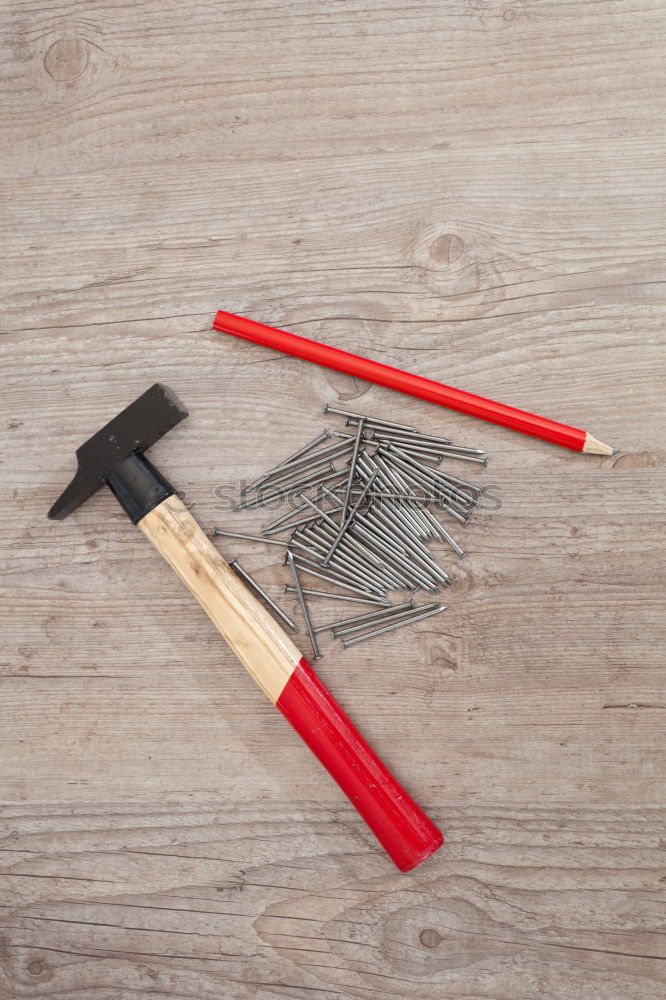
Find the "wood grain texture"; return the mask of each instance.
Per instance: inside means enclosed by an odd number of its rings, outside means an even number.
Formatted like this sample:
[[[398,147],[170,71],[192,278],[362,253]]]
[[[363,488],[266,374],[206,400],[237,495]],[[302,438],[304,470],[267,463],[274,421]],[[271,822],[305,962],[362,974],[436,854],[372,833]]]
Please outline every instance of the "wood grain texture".
[[[100,800],[67,808],[15,806],[5,809],[0,842],[5,860],[5,924],[0,983],[10,996],[69,1000],[155,997],[287,1000],[403,997],[418,1000],[501,997],[559,1000],[597,1000],[602,997],[662,1000],[666,983],[664,938],[663,809],[500,807],[449,804],[439,819],[447,825],[450,840],[435,864],[405,875],[389,872],[383,859],[372,852],[367,828],[355,822],[352,807],[302,803],[290,809],[272,803],[252,803],[229,811],[208,803],[154,801],[121,805]]]
[[[171,495],[141,519],[137,527],[164,558],[202,607],[248,672],[273,704],[277,702],[298,663],[303,655],[272,616],[236,575],[208,538],[180,498]]]
[[[652,0],[313,2],[78,4],[5,2],[0,43],[2,174],[0,525],[0,796],[4,801],[0,888],[0,997],[78,1000],[396,997],[459,1000],[658,1000],[662,995],[664,776],[664,538],[666,403],[664,316],[664,5]],[[172,384],[192,415],[150,451],[202,524],[256,532],[266,516],[230,512],[229,496],[325,426],[323,403],[379,414],[488,450],[492,462],[483,476],[502,506],[452,530],[469,554],[461,563],[442,547],[437,554],[454,579],[445,615],[347,651],[325,640],[318,672],[389,765],[446,831],[446,847],[415,875],[396,876],[364,827],[115,503],[101,491],[64,524],[46,522],[46,511],[74,471],[74,447],[153,382]],[[587,429],[622,449],[614,458],[575,455],[210,332],[219,307]],[[237,557],[297,617],[296,600],[281,593],[289,575],[271,548],[220,538],[225,558]],[[312,610],[328,622],[331,601]]]

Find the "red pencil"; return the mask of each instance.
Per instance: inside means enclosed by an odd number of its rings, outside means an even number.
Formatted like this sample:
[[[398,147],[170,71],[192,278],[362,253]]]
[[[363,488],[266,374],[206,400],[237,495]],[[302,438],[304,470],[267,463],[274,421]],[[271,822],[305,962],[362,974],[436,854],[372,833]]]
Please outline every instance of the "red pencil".
[[[223,311],[218,311],[213,324],[214,329],[377,384],[543,439],[575,451],[601,455],[612,455],[618,451],[585,431],[497,402],[311,340]]]

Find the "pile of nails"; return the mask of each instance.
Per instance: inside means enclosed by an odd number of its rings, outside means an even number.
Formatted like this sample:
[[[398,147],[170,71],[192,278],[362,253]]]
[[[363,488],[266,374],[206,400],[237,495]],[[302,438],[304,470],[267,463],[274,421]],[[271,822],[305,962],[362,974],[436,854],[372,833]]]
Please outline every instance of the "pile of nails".
[[[450,474],[450,460],[487,465],[484,450],[454,445],[450,440],[422,433],[417,428],[328,406],[323,411],[344,418],[349,431],[324,432],[246,488],[236,510],[246,510],[296,498],[297,506],[264,527],[261,537],[217,528],[213,534],[261,542],[282,547],[293,577],[293,586],[286,585],[285,592],[297,594],[316,660],[320,655],[317,635],[330,631],[346,647],[441,613],[447,607],[436,601],[417,605],[413,598],[394,606],[387,596],[393,591],[438,593],[441,586],[449,586],[452,578],[437,564],[426,542],[443,541],[461,558],[465,553],[438,517],[439,512],[465,526],[480,503],[484,488]],[[376,605],[373,611],[322,625],[314,624],[310,606],[312,597]],[[293,631],[297,626],[236,560],[230,565]],[[332,590],[309,589],[302,579],[305,575],[327,583]],[[274,537],[289,532],[288,539]]]

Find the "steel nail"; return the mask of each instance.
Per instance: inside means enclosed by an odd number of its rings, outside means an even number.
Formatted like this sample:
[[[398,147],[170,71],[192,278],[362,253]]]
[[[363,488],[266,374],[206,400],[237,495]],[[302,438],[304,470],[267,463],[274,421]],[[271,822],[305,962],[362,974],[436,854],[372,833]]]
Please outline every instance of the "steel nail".
[[[329,565],[333,568],[340,560],[343,565],[347,565],[368,582],[373,581],[383,590],[395,588],[398,582],[395,577],[389,575],[381,561],[374,558],[371,552],[365,551],[359,546],[346,546],[343,542]],[[324,547],[325,552],[330,545],[331,537],[328,525],[316,525],[310,530]]]
[[[370,499],[384,499],[388,500],[401,501],[407,504],[413,504],[418,501],[427,502],[428,498],[417,497],[414,493],[396,492],[390,492],[378,490],[373,490],[367,494]],[[361,487],[354,487],[352,490],[352,497],[357,496],[362,492]],[[336,494],[336,496],[339,491],[339,487]]]
[[[320,658],[320,653],[303,590],[301,584],[298,570],[292,552],[288,549],[287,557],[292,573],[296,590],[310,640],[315,661]]]
[[[275,468],[264,474],[260,481],[247,488],[247,491],[261,485],[279,475],[283,477],[287,473],[300,469],[304,470],[309,467],[317,463],[325,458],[332,459],[348,450],[350,446],[348,442],[336,442],[323,449],[310,453],[304,455],[297,459]]]
[[[324,561],[323,565],[326,566],[331,559],[354,518],[365,499],[368,492],[380,470],[376,470],[368,481],[365,486],[346,519],[344,515],[345,508],[343,507],[342,523],[338,532]],[[349,502],[350,487],[348,486],[346,498]]]
[[[408,432],[401,434],[397,432],[389,430],[385,431],[381,430],[373,433],[373,439],[403,441],[414,444],[421,442],[439,447],[450,446],[451,440],[419,432]]]
[[[355,584],[366,590],[384,596],[387,587],[368,579],[338,563],[334,568],[330,566],[325,569],[333,576],[338,577],[347,582]],[[320,559],[320,554],[316,552],[310,553],[315,556],[314,560],[298,555],[299,563],[305,563],[319,570],[323,568],[317,560]]]
[[[341,579],[346,582],[354,584],[367,592],[372,592],[383,597],[386,589],[382,584],[371,583],[364,578],[359,578],[358,574],[346,569],[339,565],[333,567],[328,566],[325,570],[331,577]],[[310,566],[318,571],[322,571],[324,569],[318,561],[319,554],[315,552],[310,554],[315,556],[315,560],[295,553],[300,563]]]
[[[375,511],[375,516],[386,529],[388,533],[397,531],[401,542],[405,547],[409,556],[412,561],[416,560],[424,574],[438,579],[443,583],[447,584],[451,582],[449,577],[436,563],[425,546],[419,541],[415,540],[403,530],[399,530],[397,525],[379,511]]]
[[[352,539],[348,532],[345,538],[345,543],[355,550],[362,559],[368,558],[377,567],[382,567],[382,562],[380,558],[374,555],[356,539]],[[331,528],[337,532],[339,526],[332,518],[327,517],[325,521],[318,526],[322,531],[326,529],[330,531]],[[337,496],[325,486],[321,488],[327,496],[339,505],[343,502]]]
[[[388,590],[399,590],[403,588],[405,582],[394,573],[391,573],[385,563],[379,567],[375,561],[370,560],[372,553],[368,549],[369,557],[361,557],[354,549],[348,549],[341,545],[329,566],[334,567],[339,559],[345,564],[350,563],[366,582],[374,581],[384,592]],[[326,544],[330,544],[329,537]]]
[[[426,436],[416,435],[407,435],[399,436],[388,432],[374,431],[371,439],[386,443],[393,443],[404,450],[420,450],[441,456],[469,455],[475,457],[475,461],[486,461],[487,457],[483,458],[486,454],[483,449],[469,448],[455,445],[445,439],[430,438]]]
[[[357,539],[352,537],[361,519],[357,514],[357,517],[347,533],[346,539],[351,543],[353,541],[359,544]],[[322,489],[324,493],[338,505],[342,505],[342,501],[327,487],[323,485]],[[382,560],[386,560],[386,552],[382,549],[380,557],[375,554],[374,561],[382,566]],[[371,544],[376,548],[378,547],[375,539]],[[408,577],[406,582],[409,584],[412,580]],[[403,578],[405,574],[404,571],[400,573]],[[337,529],[337,524],[332,522],[335,526]]]
[[[427,547],[414,531],[411,523],[405,523],[397,513],[387,505],[381,507],[378,505],[373,507],[371,521],[379,520],[389,532],[393,532],[401,541],[415,552],[424,555],[428,553]]]
[[[326,471],[326,469],[322,470],[322,467],[328,467],[329,471],[334,469],[332,458],[327,456],[323,458],[293,469],[282,470],[283,474],[276,478],[272,477],[263,484],[265,489],[271,490],[286,483],[295,476],[300,476],[314,474],[315,470]]]
[[[339,580],[337,577],[330,573],[325,574],[306,565],[299,564],[299,568],[302,572],[323,580],[328,582],[342,589],[351,591],[353,593],[370,598],[372,596],[380,596],[385,599],[381,603],[389,603],[384,594],[380,595],[370,594],[367,590],[356,587]]]
[[[299,526],[304,524],[308,524],[316,520],[316,515],[312,515],[289,523],[288,522],[273,528],[269,532],[268,528],[264,529],[265,535],[270,536],[281,533],[283,531],[290,531]]]
[[[384,538],[379,540],[381,544],[379,544],[376,532],[367,531],[370,526],[366,526],[367,512],[362,517],[358,516],[349,530],[350,534],[358,533],[381,551],[383,559],[389,556],[393,564],[397,564],[403,576],[405,576],[409,584],[418,583],[428,590],[432,590],[434,581],[420,572],[409,562],[405,559],[395,547],[391,538]],[[339,503],[342,502],[326,487],[322,487],[325,492]],[[435,585],[434,591],[438,590]]]
[[[362,545],[374,556],[379,556],[383,568],[382,577],[386,582],[387,589],[398,590],[416,590],[421,583],[412,577],[411,566],[394,553],[388,551],[386,542],[370,532],[361,525],[356,523],[350,528],[350,532],[358,533],[358,537],[352,540],[357,541],[363,539]]]
[[[436,501],[442,506],[458,520],[462,523],[466,523],[466,519],[460,513],[450,506],[450,501],[455,498],[451,496],[452,490],[446,491],[442,484],[438,488],[430,479],[431,487],[431,500]],[[403,462],[401,458],[394,454],[391,461],[397,463],[409,481],[415,481],[422,489],[426,488],[424,484],[428,482],[427,478],[417,471],[411,468],[407,461]]]
[[[442,541],[446,541],[459,557],[464,557],[466,553],[444,527],[429,509],[427,513],[432,522],[434,532]]]
[[[400,430],[404,430],[418,432],[418,429],[410,426],[383,420],[365,415],[359,414],[336,408],[326,404],[324,408],[324,413],[333,413],[357,421],[363,419],[368,425],[376,425]]]
[[[356,559],[360,565],[364,566],[370,562],[372,571],[376,573],[380,572],[383,568],[381,559],[374,555],[369,549],[356,539],[352,538],[348,533],[343,540],[340,547],[342,551],[350,557]],[[329,545],[333,539],[335,534],[331,526],[327,523],[320,522],[313,525],[311,530],[318,534],[321,540]]]
[[[373,622],[379,620],[383,621],[387,617],[414,608],[414,601],[413,598],[403,604],[392,604],[388,607],[384,608],[380,608],[376,611],[369,611],[363,615],[357,615],[353,618],[344,618],[340,621],[334,622],[329,622],[328,625],[323,625],[316,631],[325,632],[332,632],[336,629],[343,628],[348,625],[362,625],[368,622]]]
[[[429,533],[428,525],[423,512],[424,508],[427,507],[428,500],[419,496],[401,475],[399,471],[389,465],[381,454],[375,453],[373,460],[385,474],[388,480],[396,488],[402,489],[410,493],[419,499],[419,504],[413,505],[410,509],[411,515],[415,521],[421,525],[421,529],[424,537],[428,537]]]
[[[379,510],[383,509],[393,511],[400,524],[402,524],[405,529],[419,538],[423,532],[422,526],[415,514],[407,505],[385,504],[376,504],[375,509]],[[373,466],[379,470],[379,466],[369,460],[367,465]]]
[[[405,609],[414,609],[414,599],[396,606],[392,605],[387,607],[350,618],[326,624],[328,625],[318,627],[315,632],[333,631],[335,629],[350,625],[380,618]]]
[[[403,530],[420,543],[424,534],[421,523],[416,518],[413,512],[407,506],[398,504],[392,501],[375,503],[373,509],[376,513],[381,512],[397,523]]]
[[[232,568],[255,592],[261,596],[272,609],[294,632],[298,631],[297,626],[270,597],[257,582],[240,565],[237,560],[233,560],[229,564]]]
[[[347,648],[358,643],[382,634],[425,619],[446,610],[447,606],[439,606],[439,607],[425,613],[387,625],[382,628],[345,640],[341,640],[343,646]]]
[[[461,453],[445,452],[441,452],[441,459],[451,459],[475,463],[485,466],[488,466],[489,457],[478,457],[474,455]]]
[[[322,555],[326,555],[327,545],[309,535],[306,536],[314,548],[310,548],[309,553],[314,556],[321,568],[329,568],[333,572],[337,572],[362,586],[367,586],[381,593],[385,592],[386,588],[385,584],[359,566],[348,557],[341,555],[335,556],[334,565],[326,566],[321,562]]]
[[[326,458],[331,459],[335,458],[347,451],[351,446],[350,441],[340,441],[332,444],[325,448],[303,456],[296,460],[270,472],[266,475],[270,477],[279,473],[282,474],[301,467],[308,467]]]
[[[464,454],[484,456],[486,453],[484,449],[481,449],[459,446],[452,443],[441,450],[448,452],[458,452]]]
[[[355,475],[358,456],[364,429],[364,419],[360,419],[358,424],[357,431],[353,445],[352,453],[346,490],[343,503],[342,512],[342,521],[346,519],[348,512],[352,483]]]
[[[272,469],[257,480],[251,485],[247,487],[245,492],[248,492],[255,488],[259,485],[272,474],[278,471],[287,465],[295,461],[322,442],[330,437],[330,432],[326,429],[324,432],[302,448],[297,451],[282,463]]]
[[[411,561],[411,556],[409,552],[399,546],[406,545],[407,539],[404,532],[400,533],[397,538],[390,532],[394,531],[394,527],[387,528],[386,524],[382,522],[378,516],[378,512],[374,508],[363,517],[362,524],[365,528],[384,540],[388,549],[406,561],[409,570],[412,574],[421,573],[425,578],[426,570],[415,567]]]
[[[404,460],[409,466],[436,486],[447,491],[466,503],[472,504],[476,501],[471,497],[461,491],[450,485],[448,481],[454,479],[446,473],[438,469],[437,470],[426,466],[402,452],[393,446],[389,446],[392,450],[394,457],[402,456]]]
[[[443,480],[447,483],[453,484],[451,488],[455,490],[459,496],[466,498],[466,501],[472,505],[479,505],[478,497],[474,497],[470,496],[464,492],[465,489],[474,491],[479,494],[483,492],[484,487],[479,486],[460,479],[452,475],[447,471],[437,470],[437,475],[439,479]],[[461,487],[464,489],[457,489]]]
[[[347,603],[379,605],[388,606],[388,601],[380,599],[369,594],[364,597],[356,597],[311,589],[303,588],[303,593],[307,596],[316,597],[335,600]],[[285,593],[296,593],[296,587],[285,585]]]
[[[316,483],[320,484],[338,478],[346,473],[335,471],[322,478],[320,473],[298,482],[289,485],[277,491],[267,494],[262,494],[250,501],[247,501],[236,506],[234,510],[248,509],[259,506],[262,506],[271,501],[298,491],[298,496],[303,489]]]
[[[267,534],[271,529],[275,528],[289,520],[289,518],[303,512],[309,508],[307,504],[303,503],[279,518],[271,522],[262,529]]]
[[[395,466],[400,470],[403,477],[411,487],[420,489],[429,503],[437,499],[432,481],[423,473],[416,470],[408,464],[406,460],[409,456],[405,456],[405,462],[399,456],[393,452],[386,452],[386,458],[393,468]]]
[[[362,524],[357,520],[351,530],[359,533],[362,537],[367,539],[383,552],[384,557],[397,564],[410,583],[419,584],[429,591],[433,586],[433,580],[424,574],[409,561],[405,557],[395,546],[392,540],[386,537],[386,533],[378,531],[377,526]]]
[[[401,442],[400,445],[401,450],[410,455],[415,456],[420,459],[425,459],[439,465],[442,459],[442,455],[429,449],[411,445],[408,445]]]
[[[339,526],[330,515],[319,507],[309,498],[304,493],[300,493],[299,496],[326,522],[332,524],[337,532]],[[326,487],[322,485],[322,490],[330,494],[330,491],[327,491]]]
[[[258,536],[220,529],[215,527],[212,533],[212,537],[221,536],[260,542],[265,544],[281,546],[286,546],[288,542],[266,538],[262,536]]]
[[[467,524],[470,518],[463,515],[455,508],[443,500],[437,500],[437,509],[444,511],[450,515],[456,520],[463,525]]]
[[[401,590],[405,582],[395,571],[391,572],[383,559],[375,554],[370,548],[348,533],[339,547],[339,554],[346,556],[364,573],[381,583],[384,588]],[[329,525],[319,524],[312,528],[328,546],[332,540],[332,530]]]
[[[339,638],[356,633],[370,625],[381,625],[407,618],[412,621],[416,611],[429,611],[440,606],[434,603],[427,605],[422,605],[415,609],[413,603],[411,609],[398,612],[391,614],[389,608],[384,616],[373,621],[361,623],[347,628],[337,629],[332,633],[334,638]]]

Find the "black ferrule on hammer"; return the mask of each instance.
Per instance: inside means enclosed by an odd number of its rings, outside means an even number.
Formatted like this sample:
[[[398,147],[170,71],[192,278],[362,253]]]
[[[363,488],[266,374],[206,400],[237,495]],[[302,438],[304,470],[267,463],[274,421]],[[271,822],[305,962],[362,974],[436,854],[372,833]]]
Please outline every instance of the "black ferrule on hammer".
[[[122,461],[118,462],[106,478],[106,482],[134,525],[164,500],[175,493],[175,489],[141,452],[135,451]]]

